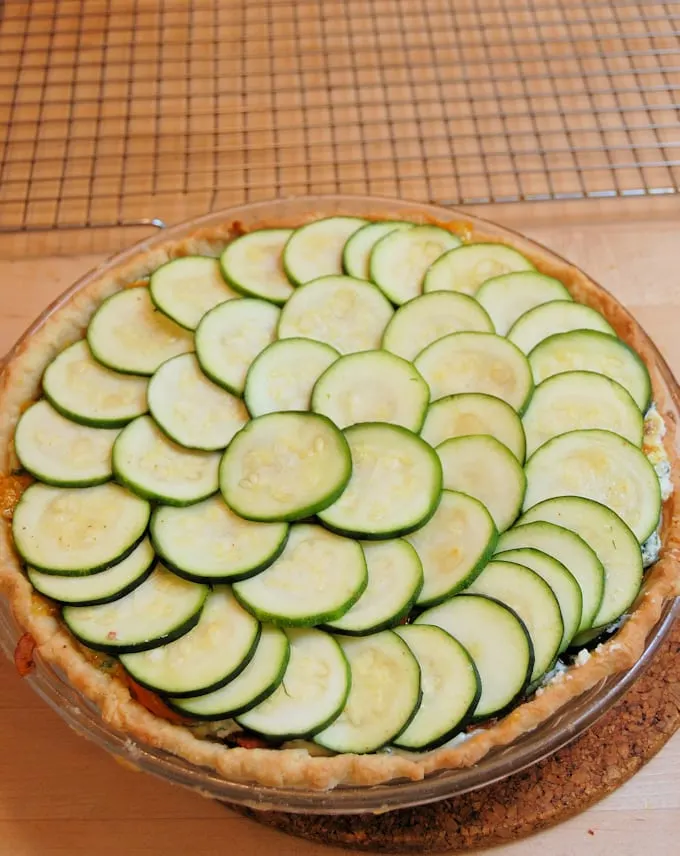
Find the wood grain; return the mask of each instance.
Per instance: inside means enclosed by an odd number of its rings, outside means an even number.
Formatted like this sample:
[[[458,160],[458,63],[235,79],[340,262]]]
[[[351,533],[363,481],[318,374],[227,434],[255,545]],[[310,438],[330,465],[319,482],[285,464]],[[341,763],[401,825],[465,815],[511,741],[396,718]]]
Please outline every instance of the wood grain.
[[[124,769],[99,749],[74,735],[18,677],[10,665],[1,661],[0,674],[0,856],[134,856],[148,854],[207,856],[225,851],[232,856],[294,856],[321,856],[334,850],[287,837],[257,825],[213,803],[151,777]],[[482,216],[492,217],[526,232],[582,266],[626,304],[651,334],[676,372],[680,372],[680,345],[676,319],[680,318],[680,270],[677,264],[680,205],[641,203],[616,209],[591,207],[539,205],[533,208],[481,209]],[[587,856],[637,856],[641,852],[664,856],[677,852],[680,821],[680,737],[676,736],[655,759],[622,788],[582,815],[536,837],[502,847],[507,856],[572,856],[575,852]],[[1,310],[0,315],[0,353],[6,350],[38,312],[70,283],[101,259],[99,255],[73,258],[31,258],[0,263]]]

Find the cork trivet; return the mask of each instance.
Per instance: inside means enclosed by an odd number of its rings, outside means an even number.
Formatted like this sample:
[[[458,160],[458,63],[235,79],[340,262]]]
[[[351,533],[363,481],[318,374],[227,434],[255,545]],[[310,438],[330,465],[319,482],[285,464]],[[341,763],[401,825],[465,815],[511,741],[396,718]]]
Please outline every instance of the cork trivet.
[[[647,671],[609,712],[581,737],[549,758],[518,774],[481,790],[432,804],[378,815],[330,816],[261,812],[234,806],[236,810],[258,822],[295,836],[330,845],[361,850],[400,853],[458,851],[491,846],[526,836],[560,822],[586,809],[622,785],[659,751],[680,725],[680,621],[677,621]]]

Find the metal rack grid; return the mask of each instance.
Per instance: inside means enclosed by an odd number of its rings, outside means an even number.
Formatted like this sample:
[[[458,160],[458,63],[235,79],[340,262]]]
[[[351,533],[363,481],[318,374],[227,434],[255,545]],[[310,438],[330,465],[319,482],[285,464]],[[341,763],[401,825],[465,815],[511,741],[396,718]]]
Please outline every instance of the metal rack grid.
[[[224,205],[276,196],[320,192],[374,193],[457,204],[680,193],[680,0],[656,3],[621,0],[194,0],[7,0],[0,28],[0,233],[175,221]]]

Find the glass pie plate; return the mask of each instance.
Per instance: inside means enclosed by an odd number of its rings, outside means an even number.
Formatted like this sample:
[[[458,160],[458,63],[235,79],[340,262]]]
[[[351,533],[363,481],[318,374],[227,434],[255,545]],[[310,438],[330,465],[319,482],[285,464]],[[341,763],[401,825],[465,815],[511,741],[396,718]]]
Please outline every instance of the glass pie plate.
[[[380,812],[427,803],[481,788],[524,769],[561,748],[596,722],[627,690],[648,665],[679,612],[677,601],[667,601],[657,624],[648,635],[642,656],[630,670],[610,677],[569,702],[536,729],[523,735],[510,745],[493,750],[473,767],[435,772],[420,781],[396,781],[372,787],[340,786],[328,792],[231,782],[210,771],[152,747],[111,728],[100,716],[97,708],[71,686],[58,671],[38,658],[35,670],[25,679],[77,734],[90,739],[121,761],[217,800],[241,804],[254,809],[329,814]],[[240,222],[247,230],[272,223],[294,225],[311,218],[341,214],[397,219],[434,220],[448,223],[461,234],[474,223],[501,241],[510,234],[507,230],[452,209],[380,198],[348,196],[334,196],[260,202],[223,210],[163,231],[108,260],[76,283],[39,317],[23,337],[30,336],[67,301],[96,278],[138,254],[150,251],[169,240],[180,240],[201,228],[213,228],[225,223]],[[672,416],[680,422],[680,390],[663,358],[650,342],[649,355],[664,386]],[[21,633],[5,600],[0,597],[0,645],[10,659]],[[554,254],[534,244],[544,257],[558,260]]]

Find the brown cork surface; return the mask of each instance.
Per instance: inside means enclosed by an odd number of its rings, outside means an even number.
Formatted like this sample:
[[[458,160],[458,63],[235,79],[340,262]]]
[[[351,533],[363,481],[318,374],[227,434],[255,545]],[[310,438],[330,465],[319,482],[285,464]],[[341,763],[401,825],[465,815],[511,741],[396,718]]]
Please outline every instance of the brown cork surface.
[[[574,742],[531,768],[482,790],[433,804],[379,815],[335,816],[316,816],[254,811],[235,806],[229,806],[258,822],[295,836],[335,846],[386,853],[458,852],[481,847],[489,847],[523,837],[556,824],[586,809],[622,785],[659,751],[680,725],[680,621],[677,621],[649,668],[630,690],[596,725]]]

